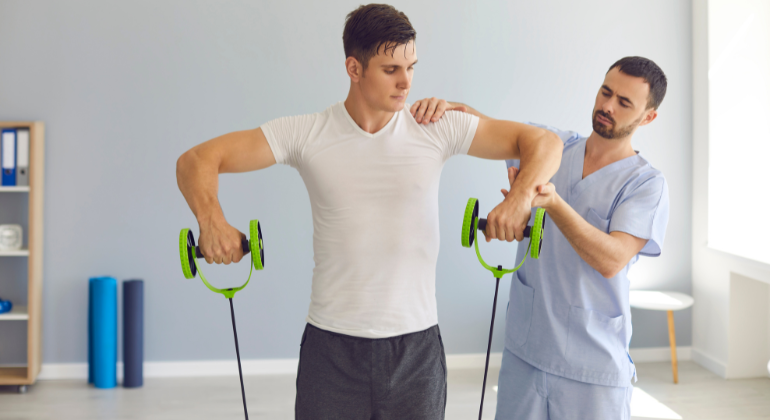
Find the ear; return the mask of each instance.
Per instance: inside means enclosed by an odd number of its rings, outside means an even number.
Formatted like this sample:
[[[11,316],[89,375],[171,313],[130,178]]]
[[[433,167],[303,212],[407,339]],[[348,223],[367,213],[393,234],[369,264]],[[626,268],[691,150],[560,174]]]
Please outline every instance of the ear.
[[[348,75],[353,83],[357,83],[363,75],[363,67],[359,61],[351,56],[346,59],[345,64]]]
[[[656,119],[658,114],[656,109],[650,109],[646,111],[646,114],[640,123],[639,126],[643,126],[648,124],[655,120]]]

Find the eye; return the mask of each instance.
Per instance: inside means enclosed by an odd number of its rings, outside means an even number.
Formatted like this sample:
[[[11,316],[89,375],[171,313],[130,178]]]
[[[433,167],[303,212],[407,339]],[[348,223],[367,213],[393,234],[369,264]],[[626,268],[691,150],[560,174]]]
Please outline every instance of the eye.
[[[624,108],[629,108],[629,105],[625,102],[620,102],[620,105]]]
[[[391,69],[393,70],[385,70],[385,73],[388,74],[393,74],[395,71],[395,69]]]
[[[610,97],[610,94],[606,92],[603,91],[602,94],[604,97]]]

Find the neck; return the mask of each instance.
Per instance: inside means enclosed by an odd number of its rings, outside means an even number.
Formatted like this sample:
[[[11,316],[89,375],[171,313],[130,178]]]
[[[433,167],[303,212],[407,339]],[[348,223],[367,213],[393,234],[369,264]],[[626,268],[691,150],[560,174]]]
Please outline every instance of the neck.
[[[346,109],[348,113],[357,125],[366,132],[372,134],[377,132],[383,128],[393,117],[395,113],[388,111],[384,111],[373,108],[364,98],[357,86],[358,85],[351,84],[350,90],[347,98],[344,103]]]
[[[631,145],[631,135],[618,139],[606,139],[598,135],[594,130],[587,140],[584,161],[583,178],[600,169],[610,164],[629,157],[636,155]]]

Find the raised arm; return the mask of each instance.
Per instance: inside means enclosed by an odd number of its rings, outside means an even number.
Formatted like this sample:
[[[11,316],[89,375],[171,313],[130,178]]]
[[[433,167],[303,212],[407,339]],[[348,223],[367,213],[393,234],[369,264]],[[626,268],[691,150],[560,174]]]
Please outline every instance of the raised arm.
[[[446,111],[453,110],[468,112],[480,118],[477,130],[468,154],[474,156],[487,159],[521,159],[519,181],[511,194],[489,214],[486,235],[488,241],[495,239],[511,241],[523,239],[523,231],[530,217],[531,203],[537,193],[536,186],[546,184],[559,168],[563,147],[563,143],[557,135],[547,130],[516,122],[493,119],[462,103],[455,103],[435,98],[428,98],[415,102],[409,110],[417,122],[425,124],[438,121]]]
[[[501,160],[506,159],[520,159],[520,168],[517,179],[511,191],[502,202],[489,213],[486,233],[487,241],[493,239],[522,241],[523,233],[531,214],[532,201],[537,194],[537,186],[546,184],[557,171],[561,161],[563,143],[557,135],[547,130],[516,122],[488,118],[479,120],[478,127],[468,154],[480,158]]]
[[[208,264],[213,262],[227,264],[240,261],[242,257],[241,240],[245,235],[227,223],[217,197],[218,189],[218,174],[225,173],[246,172],[266,168],[276,163],[274,156],[261,129],[240,131],[227,134],[198,145],[184,153],[177,161],[176,173],[179,188],[198,221],[200,229],[199,244]]]

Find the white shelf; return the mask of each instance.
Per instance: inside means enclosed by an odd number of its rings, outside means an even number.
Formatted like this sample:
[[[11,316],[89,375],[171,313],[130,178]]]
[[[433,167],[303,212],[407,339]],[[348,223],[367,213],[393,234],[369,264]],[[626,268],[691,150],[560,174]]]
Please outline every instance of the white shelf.
[[[0,186],[0,192],[29,192],[30,190],[29,186]]]
[[[21,249],[19,250],[7,250],[9,251],[0,250],[0,257],[5,256],[29,256],[29,250],[27,249]]]
[[[30,319],[27,310],[27,306],[18,305],[14,305],[10,312],[0,314],[0,321],[26,320]]]

